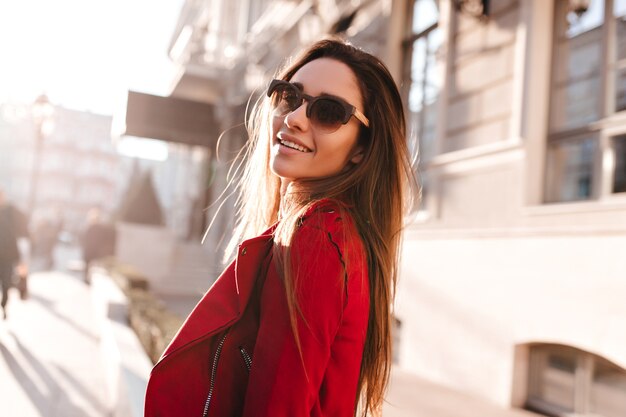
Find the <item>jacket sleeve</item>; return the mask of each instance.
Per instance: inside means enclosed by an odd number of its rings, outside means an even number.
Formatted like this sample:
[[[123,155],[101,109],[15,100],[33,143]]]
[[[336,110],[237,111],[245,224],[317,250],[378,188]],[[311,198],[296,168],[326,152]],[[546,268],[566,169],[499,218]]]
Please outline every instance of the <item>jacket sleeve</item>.
[[[297,347],[290,323],[284,287],[274,264],[270,267],[261,296],[260,326],[254,351],[252,368],[247,389],[244,413],[244,417],[284,417],[310,416],[313,408],[319,407],[318,398],[331,352],[331,346],[341,323],[344,306],[347,300],[343,254],[343,241],[330,229],[336,229],[335,224],[330,225],[315,221],[306,220],[295,234],[291,255],[292,272],[298,276],[295,286],[298,302],[302,315],[297,314],[297,323],[301,348],[301,356]]]

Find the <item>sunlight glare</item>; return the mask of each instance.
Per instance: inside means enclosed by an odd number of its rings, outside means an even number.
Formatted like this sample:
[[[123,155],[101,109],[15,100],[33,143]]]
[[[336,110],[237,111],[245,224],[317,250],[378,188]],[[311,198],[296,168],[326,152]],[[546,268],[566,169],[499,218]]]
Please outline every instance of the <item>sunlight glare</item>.
[[[125,136],[124,138],[119,140],[116,145],[118,153],[126,156],[158,161],[164,161],[168,159],[169,152],[167,143],[159,140],[141,138],[130,136]]]

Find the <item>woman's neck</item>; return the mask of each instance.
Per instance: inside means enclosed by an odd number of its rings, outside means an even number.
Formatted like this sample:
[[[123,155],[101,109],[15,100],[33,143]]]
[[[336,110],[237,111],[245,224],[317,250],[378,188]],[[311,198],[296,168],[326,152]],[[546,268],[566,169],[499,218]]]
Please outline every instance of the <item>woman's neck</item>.
[[[281,179],[280,195],[281,201],[282,201],[284,197],[287,192],[288,188],[291,183],[291,180],[287,179]]]
[[[287,194],[288,188],[291,183],[291,180],[285,179],[281,179],[280,194],[280,202],[278,212],[278,218],[281,219],[283,218],[285,207],[285,197]]]

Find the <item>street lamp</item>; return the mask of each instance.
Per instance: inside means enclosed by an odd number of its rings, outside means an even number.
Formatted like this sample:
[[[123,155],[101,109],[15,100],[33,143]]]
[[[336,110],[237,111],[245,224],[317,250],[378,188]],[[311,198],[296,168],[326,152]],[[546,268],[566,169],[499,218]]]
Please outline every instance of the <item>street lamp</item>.
[[[590,0],[569,0],[569,7],[570,11],[574,12],[579,19],[589,8],[590,4]]]
[[[489,13],[489,0],[454,0],[454,4],[457,10],[464,13],[483,21],[488,17]]]
[[[35,142],[33,164],[32,175],[28,208],[28,214],[31,219],[34,211],[37,194],[38,182],[39,182],[40,162],[43,139],[52,132],[53,126],[53,122],[52,117],[54,112],[54,108],[45,94],[41,94],[34,102],[32,108],[32,113],[35,130]]]

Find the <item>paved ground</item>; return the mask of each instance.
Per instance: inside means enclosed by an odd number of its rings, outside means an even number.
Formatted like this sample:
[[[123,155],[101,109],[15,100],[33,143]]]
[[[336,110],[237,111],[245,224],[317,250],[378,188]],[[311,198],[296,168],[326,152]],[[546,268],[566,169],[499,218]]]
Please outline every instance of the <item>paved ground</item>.
[[[105,404],[104,375],[100,360],[98,337],[91,308],[91,297],[87,286],[74,276],[60,272],[40,272],[30,276],[30,299],[21,301],[16,291],[12,293],[8,309],[9,319],[0,323],[0,404],[2,417],[102,417],[110,415],[110,408]]]
[[[389,393],[383,409],[383,417],[543,417],[537,414],[522,410],[505,409],[482,399],[428,382],[398,369],[393,369]]]

